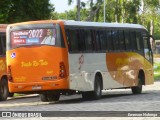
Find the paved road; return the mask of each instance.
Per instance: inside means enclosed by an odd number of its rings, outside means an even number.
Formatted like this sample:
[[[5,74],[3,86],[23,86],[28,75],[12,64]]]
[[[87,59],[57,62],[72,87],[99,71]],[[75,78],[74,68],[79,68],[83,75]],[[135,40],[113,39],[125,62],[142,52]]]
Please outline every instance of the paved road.
[[[95,116],[100,113],[102,113],[99,115],[105,116],[104,114],[106,113],[102,112],[96,112],[99,111],[106,111],[111,112],[111,118],[113,114],[113,118],[115,115],[113,111],[119,111],[121,114],[121,111],[126,111],[130,112],[135,111],[160,111],[160,82],[156,82],[152,85],[146,86],[143,87],[143,93],[139,95],[134,95],[132,94],[130,89],[120,90],[111,90],[103,91],[103,95],[102,99],[98,100],[87,101],[83,101],[81,95],[65,96],[61,96],[60,101],[58,102],[41,102],[39,96],[37,95],[27,96],[12,98],[6,101],[0,102],[0,111],[51,111],[97,111],[93,114],[95,114]],[[89,112],[79,112],[78,115],[79,116],[89,114]],[[103,118],[97,118],[101,120]],[[153,119],[157,119],[159,118],[155,118]]]

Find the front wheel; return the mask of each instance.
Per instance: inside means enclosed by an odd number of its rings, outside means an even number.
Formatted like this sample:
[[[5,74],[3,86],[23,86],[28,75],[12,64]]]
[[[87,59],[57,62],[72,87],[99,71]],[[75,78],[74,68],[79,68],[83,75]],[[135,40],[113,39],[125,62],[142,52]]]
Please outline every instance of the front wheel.
[[[135,86],[131,88],[133,94],[141,94],[142,92],[142,80],[139,76],[138,79],[138,86]]]
[[[2,79],[0,85],[0,101],[4,101],[8,99],[7,98],[9,94],[8,83],[7,79],[3,78]]]

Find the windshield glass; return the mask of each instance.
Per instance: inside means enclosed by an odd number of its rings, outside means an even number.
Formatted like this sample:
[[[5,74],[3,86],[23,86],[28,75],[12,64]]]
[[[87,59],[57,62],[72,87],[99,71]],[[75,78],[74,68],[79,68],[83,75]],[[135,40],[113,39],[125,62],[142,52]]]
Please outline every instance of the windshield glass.
[[[55,45],[56,43],[56,29],[31,29],[29,30],[12,31],[11,34],[11,48],[20,47],[20,46],[29,45],[37,45],[42,44],[51,45]]]

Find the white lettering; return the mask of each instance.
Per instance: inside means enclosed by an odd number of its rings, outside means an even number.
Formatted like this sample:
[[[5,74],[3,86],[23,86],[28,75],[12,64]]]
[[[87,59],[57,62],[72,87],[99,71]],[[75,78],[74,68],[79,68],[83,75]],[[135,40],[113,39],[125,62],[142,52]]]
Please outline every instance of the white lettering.
[[[27,35],[28,35],[28,32],[24,31],[26,32],[19,31],[21,32],[13,32],[14,36]]]

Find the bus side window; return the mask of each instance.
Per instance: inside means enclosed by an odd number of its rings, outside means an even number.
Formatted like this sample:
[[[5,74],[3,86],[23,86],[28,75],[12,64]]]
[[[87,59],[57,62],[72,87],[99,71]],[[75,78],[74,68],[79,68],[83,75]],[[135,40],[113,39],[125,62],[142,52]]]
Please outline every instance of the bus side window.
[[[91,30],[89,29],[85,29],[83,33],[85,41],[86,51],[92,51],[93,49],[93,43],[92,39]]]
[[[120,46],[121,50],[125,50],[126,49],[125,46],[125,41],[124,34],[123,30],[119,30],[118,32],[119,34],[119,38]]]
[[[96,34],[96,39],[97,51],[101,51],[101,45],[100,40],[99,31],[97,29]]]
[[[106,41],[107,42],[105,39],[105,35],[104,30],[97,30],[96,35],[96,42],[98,50],[102,52],[102,51],[106,51],[107,45]]]
[[[2,35],[2,41],[1,39],[2,43],[2,49],[3,55],[6,55],[6,36],[4,35]]]
[[[137,45],[136,36],[136,32],[134,31],[130,31],[130,36],[131,40],[132,50],[137,50]]]
[[[3,48],[2,50],[3,47],[2,42],[4,37],[2,37],[4,36],[0,34],[0,55],[3,55]]]
[[[141,37],[141,32],[140,31],[136,31],[136,37],[137,45],[137,49],[140,50],[143,48],[143,43]]]
[[[96,32],[93,28],[93,30],[91,30],[92,38],[92,48],[94,52],[98,51],[98,46],[96,42]]]
[[[66,36],[68,48],[69,51],[71,51],[71,43],[69,37],[69,29],[66,29]]]
[[[114,50],[112,36],[112,31],[111,30],[107,30],[106,32],[107,42],[107,47],[108,51],[113,51]]]
[[[78,48],[79,52],[84,52],[86,49],[85,39],[84,30],[82,29],[79,30],[79,35]]]
[[[131,46],[130,33],[127,29],[126,31],[124,31],[125,36],[125,40],[126,50],[131,50]]]
[[[98,31],[99,37],[99,43],[101,47],[101,51],[106,51],[107,47],[107,40],[106,39],[104,30],[100,30]]]
[[[114,47],[115,50],[120,50],[120,47],[118,35],[118,31],[112,31],[112,35],[113,39]]]
[[[67,30],[67,35],[68,43],[69,51],[72,52],[78,52],[78,45],[79,37],[78,33],[79,35],[78,29],[71,29]]]

